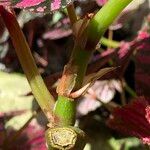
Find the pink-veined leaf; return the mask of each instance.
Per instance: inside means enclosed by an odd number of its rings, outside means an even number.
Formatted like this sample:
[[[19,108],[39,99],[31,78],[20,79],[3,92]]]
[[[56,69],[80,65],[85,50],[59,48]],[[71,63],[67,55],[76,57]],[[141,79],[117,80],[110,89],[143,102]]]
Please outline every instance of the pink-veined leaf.
[[[89,88],[87,92],[84,96],[83,98],[79,103],[77,109],[78,114],[81,115],[85,115],[92,111],[96,110],[96,109],[102,105],[102,103],[106,104],[110,102],[113,98],[116,92],[116,91],[121,92],[122,90],[121,84],[119,80],[105,80],[101,81],[96,81],[93,86]]]
[[[144,144],[146,144],[150,145],[150,112],[149,108],[150,106],[148,102],[149,100],[142,97],[140,97],[136,99],[131,103],[121,108],[116,108],[108,121],[108,125],[109,127],[118,131],[124,134],[137,137],[141,139]]]
[[[137,93],[140,97],[142,95],[146,96],[150,96],[150,92],[149,91],[150,87],[149,82],[150,84],[150,73],[149,69],[150,61],[150,37],[148,38],[147,38],[141,42],[141,45],[136,49],[138,50],[136,56],[136,69],[135,73],[136,87]]]
[[[57,29],[55,29],[44,34],[43,37],[45,39],[55,40],[58,39],[66,37],[70,35],[71,35],[72,31],[71,29],[65,30],[67,29],[63,29],[59,28]]]
[[[150,90],[150,73],[149,69],[150,63],[150,32],[150,15],[149,15],[146,20],[146,21],[143,26],[143,27],[139,33],[138,35],[138,39],[141,40],[140,45],[135,49],[137,49],[136,58],[136,68],[135,73],[136,87],[137,93],[139,96],[144,95],[145,97],[149,97],[150,95],[149,88]]]
[[[2,4],[5,8],[5,6],[10,6],[15,8],[28,9],[31,11],[40,12],[42,13],[43,11],[44,13],[54,11],[65,7],[72,2],[74,1],[72,0],[1,0],[0,3],[1,6]]]

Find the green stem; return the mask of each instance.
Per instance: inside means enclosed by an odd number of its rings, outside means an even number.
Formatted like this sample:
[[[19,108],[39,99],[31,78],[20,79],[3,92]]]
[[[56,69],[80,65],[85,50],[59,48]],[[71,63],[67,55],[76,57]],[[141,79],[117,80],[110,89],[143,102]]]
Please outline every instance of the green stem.
[[[82,86],[83,79],[84,79],[88,64],[89,61],[93,52],[94,51],[87,51],[82,49],[79,45],[75,45],[74,50],[73,48],[73,52],[71,58],[70,62],[71,61],[73,66],[77,66],[77,76],[75,88],[77,90],[81,88]]]
[[[108,39],[104,37],[102,37],[100,41],[101,44],[108,47],[114,48],[118,48],[120,46],[120,42]]]
[[[75,89],[79,89],[82,85],[82,82],[85,75],[88,63],[92,55],[97,44],[103,35],[106,30],[117,17],[121,12],[132,0],[109,0],[103,8],[98,11],[96,15],[92,18],[88,26],[83,35],[83,37],[87,38],[87,41],[86,39],[81,43],[80,43],[80,39],[78,39],[77,44],[76,42],[74,48],[70,61],[71,61],[73,66],[77,66],[77,80],[76,84]],[[85,46],[81,45],[81,44],[85,44]],[[84,43],[85,41],[86,43],[86,44]],[[79,40],[79,44],[78,42]]]
[[[129,3],[133,1],[134,0],[110,0],[104,5],[105,6],[101,8],[92,19],[90,22],[88,29],[88,38],[89,38],[88,40],[89,44],[87,45],[91,45],[91,43],[94,47],[98,42],[99,40],[107,29],[117,17],[121,12]],[[94,45],[92,44],[93,42],[94,44]],[[92,48],[94,48],[93,46]]]
[[[132,97],[136,98],[137,96],[136,92],[126,83],[125,84],[125,89]]]
[[[77,75],[76,82],[74,89],[74,90],[78,90],[82,87],[82,83],[87,69],[88,63],[92,55],[97,44],[104,33],[109,26],[117,17],[120,13],[132,0],[109,0],[105,6],[92,18],[88,26],[85,31],[80,37],[82,39],[76,39],[74,48],[69,62],[70,70],[73,68],[77,69],[73,71],[72,70],[72,74],[76,74]],[[61,121],[60,125],[72,125],[74,124],[75,116],[75,106],[74,101],[70,99],[66,96],[59,96],[58,99],[54,112]],[[72,83],[72,78],[67,78],[68,75],[70,77],[71,72],[67,73],[69,74],[64,74],[66,80],[64,82]],[[68,91],[67,87],[66,88]]]
[[[6,10],[3,6],[0,6],[0,13],[3,20],[6,26],[9,31],[10,35],[18,57],[22,67],[27,77],[27,78],[32,90],[32,92],[41,108],[48,118],[50,121],[50,117],[52,109],[54,105],[54,101],[53,97],[49,92],[41,76],[38,71],[38,69],[33,58],[29,47],[27,43],[23,33],[16,19],[16,18],[15,14],[11,11],[10,10]]]
[[[76,110],[76,102],[72,99],[68,98],[64,96],[58,96],[58,101],[57,99],[56,105],[54,109],[54,112],[57,118],[58,115],[58,119],[57,121],[59,122],[55,122],[58,124],[56,125],[63,126],[73,126],[75,122]]]

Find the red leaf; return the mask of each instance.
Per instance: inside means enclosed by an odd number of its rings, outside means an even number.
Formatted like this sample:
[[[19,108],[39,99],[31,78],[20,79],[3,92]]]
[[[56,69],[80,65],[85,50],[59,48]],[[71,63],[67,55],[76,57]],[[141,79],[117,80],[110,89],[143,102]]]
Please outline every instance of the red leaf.
[[[150,116],[150,112],[149,108],[148,101],[147,101],[143,98],[137,98],[139,99],[135,99],[132,103],[125,106],[124,107],[115,109],[113,113],[111,118],[108,121],[108,125],[109,127],[114,129],[120,132],[131,136],[135,136],[141,139],[144,144],[149,144],[150,146],[150,121],[149,123]]]
[[[146,96],[150,96],[150,91],[149,93],[150,85],[150,73],[149,69],[150,63],[150,35],[149,37],[141,41],[140,45],[137,47],[136,62],[136,69],[135,73],[136,87],[137,93],[139,96],[142,95]]]
[[[149,69],[150,63],[150,32],[149,34],[150,28],[150,15],[144,20],[146,20],[141,30],[138,35],[137,39],[141,41],[139,45],[136,49],[137,49],[136,58],[136,68],[135,73],[136,87],[137,93],[140,97],[140,95],[147,97],[148,96],[149,98],[150,94],[149,90],[150,88],[150,73]]]
[[[147,106],[146,111],[146,118],[150,124],[150,106]]]

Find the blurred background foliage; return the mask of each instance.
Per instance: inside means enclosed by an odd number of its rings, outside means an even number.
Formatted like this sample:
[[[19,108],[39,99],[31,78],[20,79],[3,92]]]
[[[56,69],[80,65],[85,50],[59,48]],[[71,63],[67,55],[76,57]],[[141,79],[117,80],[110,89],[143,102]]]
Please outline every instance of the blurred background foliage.
[[[39,109],[32,95],[31,90],[24,75],[17,58],[8,33],[0,17],[0,149],[7,148],[5,149],[18,150],[46,150],[44,135],[44,132],[47,122],[45,117]],[[96,82],[82,98],[81,96],[77,109],[77,119],[76,123],[88,134],[88,142],[84,150],[146,150],[149,148],[142,144],[140,140],[136,138],[123,135],[109,128],[106,124],[107,119],[109,118],[111,105],[116,106],[122,105],[122,100],[128,103],[131,99],[136,97],[136,88],[134,75],[136,70],[135,57],[132,57],[124,59],[129,63],[123,63],[126,65],[122,71],[123,75],[123,82],[117,79],[108,80],[108,78]],[[69,20],[65,9],[47,14],[38,14],[25,10],[15,9],[19,23],[23,30],[39,69],[50,91],[56,96],[54,84],[60,76],[64,66],[68,61],[73,45],[73,38]],[[116,50],[119,57],[118,60],[122,62],[121,56],[127,53],[127,49],[125,43],[130,44],[136,39],[139,32],[143,26],[147,25],[149,20],[145,17],[149,15],[150,1],[148,0],[134,0],[132,4],[125,10],[122,13],[105,34],[105,37],[117,41],[117,50],[103,42],[100,49],[99,45],[90,61],[88,71],[92,72],[98,69],[118,62],[113,59],[114,53]],[[103,5],[103,1],[99,0],[76,0],[75,5],[76,11],[79,16],[83,17],[85,14],[95,12]],[[21,132],[16,132],[21,128]],[[35,109],[38,112],[35,114]],[[7,145],[8,142],[11,146]],[[100,62],[97,60],[101,59]]]

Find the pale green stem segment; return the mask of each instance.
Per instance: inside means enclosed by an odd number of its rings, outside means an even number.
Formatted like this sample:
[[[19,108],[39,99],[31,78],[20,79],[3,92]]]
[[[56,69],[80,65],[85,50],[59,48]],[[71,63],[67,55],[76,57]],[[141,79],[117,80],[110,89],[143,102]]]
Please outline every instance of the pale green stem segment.
[[[32,90],[32,92],[41,108],[44,112],[50,121],[50,116],[54,105],[54,101],[53,97],[49,92],[41,76],[38,71],[38,69],[36,65],[32,56],[31,51],[27,43],[23,33],[17,21],[15,14],[11,11],[7,9],[7,11],[4,7],[0,6],[0,13],[3,20],[6,26],[9,31],[10,35],[18,57],[22,67],[27,77],[27,78]]]
[[[132,0],[109,0],[105,6],[97,12],[97,14],[92,18],[86,31],[85,32],[85,38],[87,38],[87,40],[85,40],[86,44],[84,43],[82,43],[86,46],[84,47],[78,38],[79,43],[75,42],[75,44],[71,57],[70,62],[72,65],[77,67],[77,73],[76,71],[77,76],[75,89],[78,89],[82,87],[83,78],[84,78],[86,71],[88,63],[92,55],[97,44],[100,40],[106,30],[117,17],[121,12]],[[60,116],[61,121],[61,125],[69,125],[74,123],[75,117],[75,106],[74,101],[70,100],[66,97],[59,96],[58,99],[54,113],[56,113],[59,118]]]
[[[101,44],[108,47],[114,48],[118,48],[120,46],[120,42],[108,39],[104,37],[102,37],[100,41]]]
[[[58,115],[58,120],[57,124],[60,126],[73,126],[75,122],[76,110],[76,102],[72,99],[62,96],[58,96],[58,101],[57,99],[56,105],[54,109],[54,111],[57,118]]]

